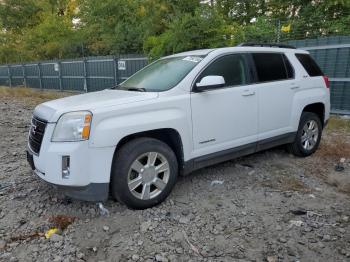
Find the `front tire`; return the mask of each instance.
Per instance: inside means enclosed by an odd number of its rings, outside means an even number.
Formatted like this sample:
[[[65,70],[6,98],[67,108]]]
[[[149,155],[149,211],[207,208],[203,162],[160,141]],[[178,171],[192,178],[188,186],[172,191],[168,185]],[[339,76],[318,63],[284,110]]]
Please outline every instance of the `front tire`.
[[[297,156],[304,157],[308,156],[312,154],[316,151],[319,146],[321,138],[322,132],[322,125],[319,116],[314,113],[310,112],[303,112],[300,121],[297,133],[295,139],[293,143],[288,145],[288,148],[291,153]]]
[[[111,193],[116,199],[133,209],[142,209],[149,208],[158,204],[164,200],[170,193],[176,181],[178,173],[178,165],[176,156],[170,147],[162,141],[151,138],[137,138],[124,145],[116,153],[113,162],[111,177]]]

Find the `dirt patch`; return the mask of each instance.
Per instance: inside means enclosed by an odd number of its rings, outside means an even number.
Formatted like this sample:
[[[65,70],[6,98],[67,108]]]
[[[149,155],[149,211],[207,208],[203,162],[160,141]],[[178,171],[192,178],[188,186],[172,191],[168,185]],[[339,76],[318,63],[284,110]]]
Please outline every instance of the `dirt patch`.
[[[76,217],[69,216],[65,215],[56,215],[49,218],[49,222],[53,224],[53,226],[54,226],[60,229],[60,230],[64,230],[76,220]]]
[[[325,159],[330,160],[328,161],[338,160],[341,158],[345,158],[349,159],[350,157],[350,136],[349,138],[346,134],[338,133],[334,133],[336,134],[328,135],[327,140],[323,140],[318,151],[315,154],[315,155]],[[325,131],[328,132],[330,131]]]
[[[19,101],[22,101],[25,105],[34,106],[40,103],[42,103],[46,101],[60,98],[73,95],[76,93],[68,92],[61,92],[45,90],[45,91],[28,88],[22,87],[16,87],[12,88],[6,87],[1,87],[0,85],[0,97],[1,97],[9,101],[10,100],[15,99]]]
[[[156,207],[141,211],[132,211],[112,199],[103,204],[110,213],[102,212],[97,204],[78,201],[66,198],[58,191],[33,175],[27,163],[25,154],[27,135],[31,114],[36,103],[64,95],[60,93],[42,93],[29,90],[4,91],[0,88],[0,203],[0,261],[180,261],[350,261],[350,211],[349,207],[350,147],[349,120],[333,118],[324,133],[321,146],[317,153],[307,158],[298,158],[289,154],[282,148],[277,148],[203,169],[185,177],[180,177],[172,193],[165,202]],[[53,227],[62,228],[47,239],[44,234]],[[340,172],[335,169],[341,158],[345,158],[344,169]]]
[[[346,172],[350,164],[350,119],[343,119],[339,117],[332,117],[329,122],[331,124],[326,128],[324,136],[321,142],[319,150],[315,153],[313,157],[316,161],[310,161],[310,165],[305,168],[313,175],[320,178],[330,185],[335,187],[339,191],[350,195],[350,177],[348,172]],[[337,171],[337,167],[343,159],[344,162],[340,164],[344,167],[344,171]]]
[[[261,183],[262,186],[271,188],[276,190],[285,191],[293,191],[306,192],[310,192],[310,190],[307,185],[306,185],[301,181],[293,177],[283,176],[279,177],[269,181],[265,181]]]

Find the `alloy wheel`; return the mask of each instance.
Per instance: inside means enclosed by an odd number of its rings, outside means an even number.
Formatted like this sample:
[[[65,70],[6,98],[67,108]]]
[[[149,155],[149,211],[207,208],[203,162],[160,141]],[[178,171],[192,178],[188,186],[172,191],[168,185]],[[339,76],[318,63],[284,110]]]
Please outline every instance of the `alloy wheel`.
[[[169,180],[170,173],[170,169],[168,161],[161,153],[155,152],[148,152],[141,155],[134,160],[130,167],[128,174],[128,186],[131,193],[137,198],[143,200],[147,200],[152,199],[159,195],[165,188]]]
[[[305,123],[305,124],[302,131],[301,141],[302,147],[306,150],[312,150],[316,144],[318,140],[319,132],[319,128],[317,122],[314,120],[310,120]]]

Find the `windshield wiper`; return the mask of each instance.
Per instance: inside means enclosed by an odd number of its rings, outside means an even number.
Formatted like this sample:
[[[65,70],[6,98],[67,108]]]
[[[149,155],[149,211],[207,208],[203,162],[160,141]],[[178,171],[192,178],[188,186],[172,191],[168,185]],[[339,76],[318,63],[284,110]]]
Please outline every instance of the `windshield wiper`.
[[[111,89],[121,89],[120,86],[121,85],[117,85],[110,88]]]
[[[129,87],[124,89],[127,89],[125,90],[131,91],[146,92],[146,89],[145,88],[135,87]]]
[[[118,90],[131,91],[146,92],[146,89],[145,88],[135,87],[122,87],[119,85],[117,85],[110,88],[111,89]]]

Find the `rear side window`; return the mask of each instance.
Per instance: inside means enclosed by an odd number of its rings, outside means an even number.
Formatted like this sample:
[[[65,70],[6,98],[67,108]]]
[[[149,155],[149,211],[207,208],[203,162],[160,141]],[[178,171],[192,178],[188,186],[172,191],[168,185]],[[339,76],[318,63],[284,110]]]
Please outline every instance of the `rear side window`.
[[[252,53],[253,61],[254,61],[258,79],[258,82],[276,81],[289,79],[294,77],[294,71],[292,66],[287,58],[284,54],[276,53]]]
[[[316,76],[323,76],[323,72],[322,71],[317,64],[312,58],[310,55],[306,54],[296,54],[296,56],[299,61],[307,72],[311,77]]]
[[[223,76],[225,80],[225,86],[234,86],[247,84],[248,81],[246,71],[247,73],[245,59],[243,55],[239,54],[231,54],[233,55],[228,55],[221,57],[216,60],[205,69],[198,78],[197,82],[200,82],[203,77],[213,75]]]

